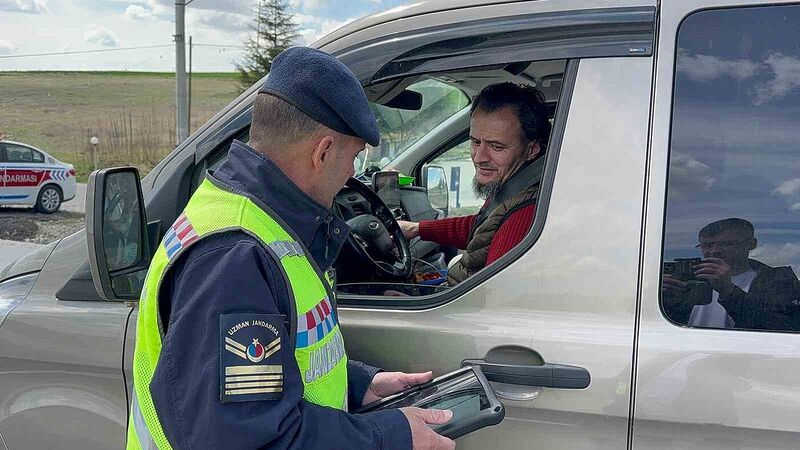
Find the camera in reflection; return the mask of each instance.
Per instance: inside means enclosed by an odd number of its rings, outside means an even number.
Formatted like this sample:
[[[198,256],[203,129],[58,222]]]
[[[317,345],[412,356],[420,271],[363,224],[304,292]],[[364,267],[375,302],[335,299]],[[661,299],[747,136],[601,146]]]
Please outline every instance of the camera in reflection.
[[[702,261],[702,258],[696,257],[694,258],[677,258],[673,261],[664,262],[664,273],[668,274],[675,278],[685,282],[693,281],[702,282],[702,280],[697,279],[694,273],[695,269],[694,267]]]

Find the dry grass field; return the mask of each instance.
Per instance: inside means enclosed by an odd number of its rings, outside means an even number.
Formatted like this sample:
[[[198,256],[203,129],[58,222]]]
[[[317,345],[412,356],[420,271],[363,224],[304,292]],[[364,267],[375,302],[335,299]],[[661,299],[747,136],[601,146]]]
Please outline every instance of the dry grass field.
[[[52,154],[59,159],[75,165],[80,179],[85,180],[92,168],[90,137],[94,135],[100,139],[99,151],[101,167],[106,167],[123,164],[137,166],[144,175],[174,147],[175,123],[175,77],[169,73],[95,72],[0,72],[0,131],[7,134],[7,139],[28,143]],[[191,130],[196,130],[237,95],[237,73],[204,73],[193,75],[192,85]]]

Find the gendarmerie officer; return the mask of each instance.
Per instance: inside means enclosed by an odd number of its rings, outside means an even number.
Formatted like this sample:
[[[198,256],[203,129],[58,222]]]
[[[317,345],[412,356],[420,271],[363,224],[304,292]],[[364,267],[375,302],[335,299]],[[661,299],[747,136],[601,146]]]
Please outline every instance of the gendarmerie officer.
[[[234,140],[225,163],[208,175],[163,239],[151,263],[140,300],[134,361],[134,387],[127,448],[407,449],[412,448],[453,448],[455,443],[433,432],[427,425],[447,422],[451,413],[410,408],[355,415],[346,411],[429,379],[431,374],[388,373],[348,359],[338,321],[335,299],[325,271],[330,268],[350,230],[330,212],[334,197],[353,173],[353,161],[366,144],[378,145],[380,134],[361,85],[341,62],[319,50],[295,46],[276,57],[271,71],[254,104],[249,146]]]

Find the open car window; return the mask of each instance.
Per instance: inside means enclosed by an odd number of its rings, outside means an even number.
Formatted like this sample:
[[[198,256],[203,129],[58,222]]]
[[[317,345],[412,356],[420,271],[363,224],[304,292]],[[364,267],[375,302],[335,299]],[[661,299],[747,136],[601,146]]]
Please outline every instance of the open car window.
[[[417,92],[422,97],[417,109],[372,104],[381,131],[381,144],[377,147],[368,147],[354,163],[356,173],[379,170],[386,167],[399,170],[415,178],[413,185],[401,188],[401,200],[405,211],[399,220],[414,220],[466,216],[476,213],[485,200],[473,191],[472,183],[475,173],[471,158],[471,143],[468,138],[470,99],[488,85],[510,81],[535,87],[545,96],[551,123],[560,98],[567,62],[560,60],[464,69],[455,72],[424,75],[400,82],[398,90]],[[394,296],[399,302],[403,296],[411,304],[414,297],[427,296],[448,289],[445,282],[446,270],[460,249],[436,243],[413,241],[410,252],[415,260],[412,276],[406,280],[388,279],[370,271],[367,264],[359,263],[346,244],[339,256],[336,265],[340,293],[381,297]],[[369,204],[345,189],[340,194],[335,208],[345,221],[369,212]],[[226,142],[207,162],[208,169],[215,170],[227,159],[227,151],[230,144]],[[420,174],[418,167],[440,166],[439,180],[431,180]],[[235,138],[245,143],[249,142],[249,131],[245,129]],[[437,188],[430,190],[432,182]]]

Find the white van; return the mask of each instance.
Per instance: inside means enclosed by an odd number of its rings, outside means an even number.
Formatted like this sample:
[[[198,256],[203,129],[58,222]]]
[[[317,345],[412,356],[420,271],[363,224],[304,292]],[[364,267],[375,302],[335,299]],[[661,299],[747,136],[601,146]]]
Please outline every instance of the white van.
[[[506,407],[505,421],[457,440],[458,449],[800,449],[800,301],[795,292],[800,252],[800,3],[783,1],[705,0],[552,0],[530,1],[463,0],[417,2],[351,23],[313,45],[336,56],[354,71],[381,115],[384,146],[367,165],[383,165],[415,178],[414,185],[401,188],[401,218],[416,220],[470,213],[468,199],[457,205],[458,185],[444,180],[460,170],[467,186],[469,98],[488,84],[504,81],[533,84],[543,91],[551,111],[553,127],[534,222],[523,243],[452,289],[433,287],[378,275],[369,261],[340,260],[338,303],[349,356],[392,370],[450,372],[467,359],[480,364]],[[0,275],[0,434],[7,449],[105,449],[125,446],[137,301],[149,258],[204,176],[225,160],[232,139],[247,140],[256,86],[240,96],[170,154],[138,185],[134,168],[96,172],[87,203],[88,234],[70,236],[20,260]],[[725,249],[746,260],[755,275],[732,285],[691,278],[698,257],[709,259]],[[589,386],[578,390],[532,374],[547,368],[556,374],[561,364],[579,368],[592,377]],[[336,200],[337,214],[351,218],[380,207],[347,187]],[[702,229],[723,219],[738,219],[752,225],[753,233],[734,238]],[[663,288],[676,278],[680,290],[704,292],[694,305]],[[444,252],[434,244],[412,241],[411,253],[421,259]],[[382,296],[390,285],[406,289],[407,297]]]

